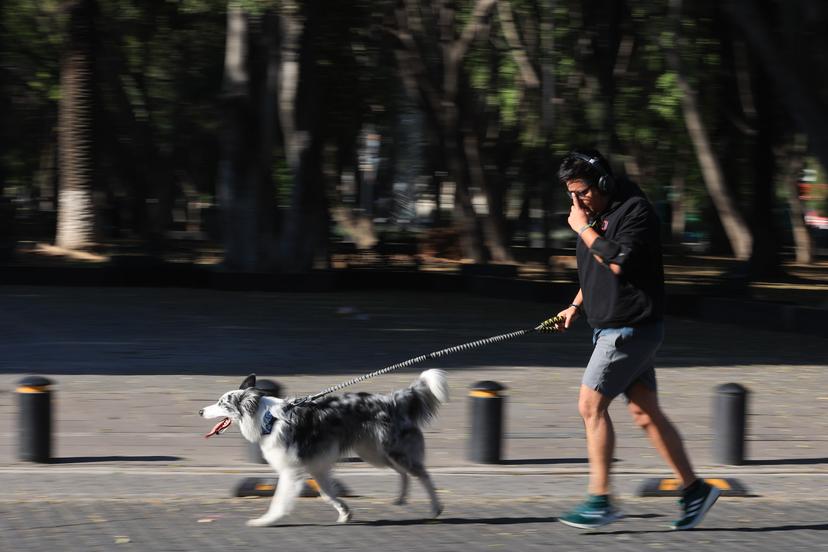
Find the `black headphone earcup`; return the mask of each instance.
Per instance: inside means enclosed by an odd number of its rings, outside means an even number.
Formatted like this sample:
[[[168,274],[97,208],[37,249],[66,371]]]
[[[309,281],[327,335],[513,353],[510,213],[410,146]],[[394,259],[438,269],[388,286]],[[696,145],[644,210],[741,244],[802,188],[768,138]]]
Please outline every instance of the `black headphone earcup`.
[[[603,193],[607,195],[611,195],[614,191],[615,184],[614,179],[608,175],[604,175],[599,178],[598,185],[599,190]]]

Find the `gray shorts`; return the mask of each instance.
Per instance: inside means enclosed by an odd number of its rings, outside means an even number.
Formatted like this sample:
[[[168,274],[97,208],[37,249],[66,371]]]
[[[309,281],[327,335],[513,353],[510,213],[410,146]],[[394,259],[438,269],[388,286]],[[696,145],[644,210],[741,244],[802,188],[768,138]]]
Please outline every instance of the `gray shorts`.
[[[664,325],[662,320],[632,327],[593,329],[594,350],[582,379],[582,383],[608,397],[613,398],[624,392],[634,384],[639,382],[656,391],[656,379],[654,365],[655,356],[663,340],[664,334]]]

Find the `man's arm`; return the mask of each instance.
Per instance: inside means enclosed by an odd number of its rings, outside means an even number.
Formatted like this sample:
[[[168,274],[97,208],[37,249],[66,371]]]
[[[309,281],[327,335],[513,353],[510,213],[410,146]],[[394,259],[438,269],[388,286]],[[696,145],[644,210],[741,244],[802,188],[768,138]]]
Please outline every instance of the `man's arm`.
[[[614,240],[610,240],[602,236],[587,223],[588,217],[587,213],[579,199],[575,195],[569,222],[599,263],[609,268],[616,276],[622,274],[625,266],[631,256],[635,257],[635,252],[646,247],[647,240],[652,239],[652,227],[648,205],[641,203],[633,205],[629,211],[619,223],[619,227]]]
[[[621,264],[608,260],[600,255],[593,247],[598,240],[607,241],[598,232],[591,227],[586,228],[578,234],[588,248],[592,252],[594,257],[602,264],[608,267],[613,274],[620,275],[623,271]]]
[[[576,296],[568,307],[559,312],[557,316],[563,318],[562,322],[557,323],[553,328],[557,331],[563,331],[569,328],[571,325],[582,313],[583,293],[580,288]]]

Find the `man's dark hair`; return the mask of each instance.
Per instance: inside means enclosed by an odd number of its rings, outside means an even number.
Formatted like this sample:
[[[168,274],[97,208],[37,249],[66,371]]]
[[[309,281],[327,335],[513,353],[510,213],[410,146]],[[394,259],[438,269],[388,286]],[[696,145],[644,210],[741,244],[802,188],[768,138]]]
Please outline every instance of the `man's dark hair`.
[[[577,149],[569,153],[562,161],[557,174],[560,184],[566,186],[567,182],[580,179],[592,187],[598,187],[598,183],[601,177],[605,175],[613,176],[612,171],[607,161],[599,151],[592,149]],[[592,165],[587,159],[595,159],[600,168]]]

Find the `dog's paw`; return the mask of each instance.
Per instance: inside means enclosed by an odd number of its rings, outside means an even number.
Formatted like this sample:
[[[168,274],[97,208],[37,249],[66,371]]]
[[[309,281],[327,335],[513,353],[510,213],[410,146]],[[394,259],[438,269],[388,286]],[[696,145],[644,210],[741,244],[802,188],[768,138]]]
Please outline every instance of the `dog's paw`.
[[[338,523],[348,523],[352,518],[352,514],[349,510],[347,512],[340,514],[337,520]]]
[[[265,527],[273,524],[276,520],[264,517],[257,518],[251,519],[246,522],[246,525],[250,527]]]
[[[407,504],[407,498],[405,497],[400,497],[398,498],[392,502],[393,505],[400,506]]]

